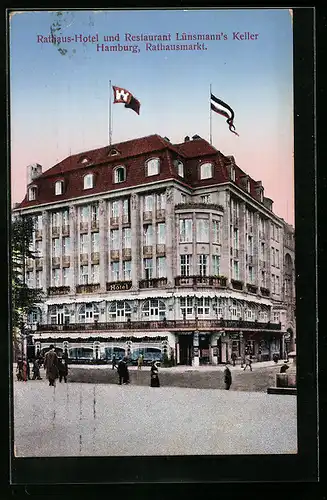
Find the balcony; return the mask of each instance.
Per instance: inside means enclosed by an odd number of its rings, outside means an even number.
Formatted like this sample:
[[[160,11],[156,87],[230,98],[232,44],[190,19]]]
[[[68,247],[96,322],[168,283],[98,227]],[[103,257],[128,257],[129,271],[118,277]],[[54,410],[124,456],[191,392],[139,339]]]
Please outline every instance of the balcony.
[[[61,286],[57,287],[49,287],[48,290],[48,295],[50,296],[61,295],[65,295],[70,293],[70,287],[68,286]]]
[[[86,294],[98,292],[100,289],[100,284],[98,283],[96,284],[89,284],[77,285],[76,288],[76,293],[79,294]]]
[[[224,288],[227,286],[227,278],[223,276],[177,276],[175,279],[175,287],[186,287],[188,286],[197,287]]]
[[[80,232],[83,233],[87,233],[88,231],[88,222],[80,222]]]
[[[258,286],[248,283],[246,286],[247,287],[247,291],[250,293],[256,294],[258,290]]]
[[[64,255],[62,259],[62,266],[65,267],[70,267],[70,256],[68,256]]]
[[[153,253],[153,247],[148,245],[143,247],[143,255],[146,256],[151,257]]]
[[[36,230],[35,233],[35,239],[38,240],[42,239],[42,230]]]
[[[104,323],[100,322],[86,323],[73,323],[61,325],[45,324],[37,324],[37,331],[51,332],[62,331],[69,332],[78,331],[107,331],[119,330],[121,331],[134,330],[149,331],[147,330],[182,331],[188,330],[192,332],[195,330],[204,331],[214,331],[218,329],[247,330],[258,330],[281,331],[281,324],[277,323],[237,320],[226,320],[222,319],[214,320],[190,319],[192,320],[177,320],[147,321],[114,322]]]
[[[40,259],[36,259],[35,264],[36,270],[42,270],[43,268],[43,258],[38,258]]]
[[[231,281],[232,287],[233,289],[242,291],[243,289],[243,281],[232,279]]]
[[[110,253],[110,258],[112,261],[116,261],[119,260],[119,250],[111,250]]]
[[[88,263],[88,255],[87,253],[84,253],[80,254],[80,264],[83,265],[87,265]]]
[[[92,220],[91,225],[91,230],[94,231],[98,231],[99,229],[99,220]]]
[[[160,209],[156,210],[156,219],[159,220],[165,219],[165,215],[166,213],[165,209]]]
[[[53,227],[52,228],[52,237],[59,237],[60,233],[60,230],[59,226],[55,226]]]
[[[100,256],[99,252],[92,252],[91,255],[91,260],[92,264],[98,264],[100,260]]]
[[[109,291],[122,291],[131,289],[132,285],[132,281],[117,281],[115,282],[107,282],[106,285],[106,290]]]
[[[117,216],[113,217],[111,217],[110,220],[110,226],[118,226],[119,224],[119,217]]]
[[[199,202],[201,203],[184,203],[176,204],[175,206],[175,210],[191,210],[196,209],[203,210],[211,210],[215,211],[224,212],[224,209],[222,205],[220,205],[212,203],[203,203]]]
[[[167,284],[167,278],[163,277],[159,278],[146,279],[139,281],[139,287],[140,289],[153,288],[164,288]]]
[[[269,297],[270,295],[270,290],[264,287],[260,287],[260,289],[262,296]]]
[[[52,257],[52,268],[59,268],[60,266],[60,257]]]
[[[127,260],[131,258],[131,248],[123,248],[122,252],[123,258]]]
[[[164,256],[166,252],[166,248],[165,244],[157,244],[156,247],[156,252],[157,256]]]
[[[151,221],[152,219],[152,211],[145,211],[143,214],[143,221]]]
[[[63,225],[62,228],[62,236],[69,236],[70,234],[70,226],[68,225]]]

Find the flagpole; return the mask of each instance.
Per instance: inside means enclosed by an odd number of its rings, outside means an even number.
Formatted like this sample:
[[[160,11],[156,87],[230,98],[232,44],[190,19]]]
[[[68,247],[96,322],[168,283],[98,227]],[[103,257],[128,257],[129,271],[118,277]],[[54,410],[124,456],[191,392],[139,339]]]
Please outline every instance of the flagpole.
[[[211,102],[212,86],[210,83],[209,92],[210,92],[209,99],[209,124],[210,144],[212,144],[212,115]]]
[[[112,113],[111,94],[111,88],[112,88],[111,84],[111,80],[109,80],[109,107],[108,118],[109,124],[108,122],[109,138],[109,145],[111,145],[112,141]]]

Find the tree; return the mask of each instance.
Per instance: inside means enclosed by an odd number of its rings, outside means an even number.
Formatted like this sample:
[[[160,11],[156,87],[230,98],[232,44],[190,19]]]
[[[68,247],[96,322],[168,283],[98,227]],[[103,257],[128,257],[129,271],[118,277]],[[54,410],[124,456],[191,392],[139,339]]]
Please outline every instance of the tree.
[[[31,249],[31,245],[33,240],[34,221],[31,216],[23,216],[14,216],[12,223],[12,312],[13,342],[17,344],[18,330],[24,335],[24,324],[27,313],[38,303],[42,302],[44,297],[41,290],[29,288],[25,281],[25,277],[26,259],[36,259],[37,257]]]

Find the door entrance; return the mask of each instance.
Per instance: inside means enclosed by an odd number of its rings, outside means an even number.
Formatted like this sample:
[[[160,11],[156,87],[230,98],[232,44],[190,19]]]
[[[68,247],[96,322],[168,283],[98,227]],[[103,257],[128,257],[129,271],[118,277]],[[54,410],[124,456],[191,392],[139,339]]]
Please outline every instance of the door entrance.
[[[199,338],[199,351],[200,357],[199,361],[200,365],[210,364],[209,363],[210,359],[209,350],[209,335],[201,335],[200,333]]]
[[[193,335],[191,334],[189,335],[180,335],[179,338],[179,342],[180,364],[182,365],[192,365],[192,361],[193,339]]]

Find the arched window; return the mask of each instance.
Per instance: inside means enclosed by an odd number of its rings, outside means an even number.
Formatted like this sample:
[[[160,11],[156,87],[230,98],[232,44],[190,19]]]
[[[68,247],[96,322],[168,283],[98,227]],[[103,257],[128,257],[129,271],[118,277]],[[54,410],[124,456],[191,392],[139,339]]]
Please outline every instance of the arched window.
[[[160,159],[158,158],[154,158],[149,160],[146,162],[146,174],[147,176],[151,176],[159,174],[160,163]]]
[[[89,189],[93,188],[93,174],[89,173],[91,174],[86,174],[84,177],[84,189]]]
[[[178,174],[180,177],[184,177],[184,167],[183,163],[179,160],[176,160],[175,163],[176,170]]]
[[[113,180],[114,183],[120,183],[125,181],[126,179],[126,171],[124,166],[119,166],[114,169],[113,174],[114,177]]]
[[[66,306],[58,306],[52,305],[54,306],[49,306],[50,322],[52,324],[57,324],[61,325],[65,324],[69,324],[70,320],[70,312],[68,307]]]
[[[63,193],[63,182],[61,179],[60,181],[56,181],[55,184],[55,195],[62,195]]]
[[[96,304],[88,303],[89,304],[84,304],[80,307],[79,312],[79,316],[78,316],[80,324],[81,323],[91,323],[99,320],[99,308]]]
[[[109,316],[111,320],[118,321],[127,321],[128,317],[129,319],[131,315],[131,307],[128,302],[124,301],[117,301],[110,304],[109,305]]]
[[[28,323],[32,324],[39,323],[41,320],[41,312],[40,308],[33,308],[29,311],[28,316],[28,320],[27,318]]]
[[[80,158],[79,163],[81,163],[85,164],[90,162],[91,161],[88,157],[84,156]]]
[[[212,178],[213,174],[213,165],[210,163],[205,163],[200,165],[200,179],[207,179]]]
[[[153,320],[163,320],[165,316],[166,312],[166,307],[164,302],[160,300],[156,299],[152,299],[145,302],[142,309],[142,316],[145,318]]]
[[[285,273],[291,275],[292,273],[292,266],[293,268],[292,260],[291,256],[287,253],[285,256]]]
[[[32,201],[36,200],[37,192],[37,187],[35,186],[31,186],[28,191],[28,201]]]

